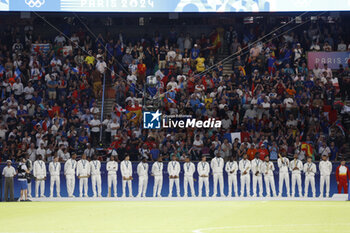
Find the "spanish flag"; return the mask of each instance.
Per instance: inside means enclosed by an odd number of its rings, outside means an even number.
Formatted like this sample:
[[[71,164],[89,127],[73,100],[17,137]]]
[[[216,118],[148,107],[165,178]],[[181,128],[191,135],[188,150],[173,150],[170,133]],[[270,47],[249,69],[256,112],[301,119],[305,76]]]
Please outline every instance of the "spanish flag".
[[[216,32],[216,33],[212,35],[211,39],[214,47],[215,49],[215,50],[219,48],[220,46],[221,48],[221,41],[220,36],[218,32]]]
[[[302,142],[301,146],[301,150],[305,151],[306,156],[313,156],[313,148],[311,144],[304,142]]]
[[[240,66],[238,67],[239,71],[242,71],[243,75],[246,76],[246,72],[243,66]]]

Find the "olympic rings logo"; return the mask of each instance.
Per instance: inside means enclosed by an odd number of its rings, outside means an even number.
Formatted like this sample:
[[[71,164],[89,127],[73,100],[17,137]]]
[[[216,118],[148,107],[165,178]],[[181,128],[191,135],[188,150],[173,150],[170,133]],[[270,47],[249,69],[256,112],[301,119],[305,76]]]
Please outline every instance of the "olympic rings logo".
[[[45,0],[25,0],[25,2],[28,6],[32,8],[35,7],[39,8],[43,5],[45,4]]]

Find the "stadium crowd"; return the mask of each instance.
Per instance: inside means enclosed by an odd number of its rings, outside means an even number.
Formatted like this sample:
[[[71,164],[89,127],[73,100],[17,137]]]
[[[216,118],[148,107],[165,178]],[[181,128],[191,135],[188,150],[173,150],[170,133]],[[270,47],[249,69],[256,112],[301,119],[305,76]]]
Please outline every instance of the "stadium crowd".
[[[325,154],[333,161],[349,154],[347,126],[341,120],[349,116],[349,106],[335,99],[340,96],[342,101],[350,100],[349,66],[333,71],[325,65],[317,66],[311,70],[307,69],[306,51],[313,50],[329,51],[334,50],[344,51],[350,47],[344,42],[347,38],[341,27],[334,24],[326,24],[321,20],[316,23],[306,24],[303,28],[282,35],[283,30],[277,31],[272,41],[269,36],[260,41],[253,43],[271,30],[260,25],[246,25],[238,30],[232,25],[225,30],[216,27],[210,34],[203,34],[199,36],[179,32],[174,28],[169,29],[168,34],[154,33],[149,37],[127,39],[125,34],[108,32],[104,35],[100,34],[95,38],[82,28],[67,35],[60,34],[50,40],[35,32],[35,25],[29,24],[22,28],[7,28],[0,36],[1,115],[0,122],[0,140],[1,160],[18,161],[22,156],[34,161],[39,154],[48,162],[57,154],[61,161],[66,161],[74,153],[79,156],[85,153],[89,159],[95,154],[100,155],[100,159],[107,160],[110,155],[117,155],[119,161],[130,155],[131,160],[138,160],[144,157],[155,162],[160,155],[167,161],[175,154],[180,161],[189,156],[194,160],[199,160],[203,154],[213,158],[219,152],[225,160],[230,156],[241,158],[245,153],[252,160],[257,152],[262,157],[269,154],[272,160],[277,160],[279,152],[291,158],[296,151],[302,161],[309,155],[316,159]],[[222,120],[222,127],[218,129],[174,129],[142,130],[142,109],[147,102],[143,97],[147,95],[165,114],[192,115],[198,119],[216,118]],[[104,74],[108,82],[115,90],[115,105],[111,114],[101,122],[101,112],[96,101],[101,98]],[[224,65],[216,56],[225,49],[229,50],[233,72],[229,75],[224,74]],[[227,135],[234,132],[241,132],[241,139],[232,141]],[[103,130],[103,142],[99,142],[101,126]],[[156,81],[148,83],[154,76]]]

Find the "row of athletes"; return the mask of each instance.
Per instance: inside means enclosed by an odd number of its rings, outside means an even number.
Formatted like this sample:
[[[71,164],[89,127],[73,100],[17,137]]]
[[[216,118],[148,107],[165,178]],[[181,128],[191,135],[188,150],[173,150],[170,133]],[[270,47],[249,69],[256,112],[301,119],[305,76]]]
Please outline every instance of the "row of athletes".
[[[194,188],[194,180],[193,176],[197,169],[199,186],[198,195],[202,197],[203,185],[205,190],[205,196],[209,197],[209,179],[210,169],[212,171],[214,186],[214,196],[218,196],[218,185],[219,185],[220,195],[224,197],[224,185],[223,172],[226,171],[228,175],[228,196],[232,196],[233,192],[238,198],[237,172],[240,171],[240,178],[241,184],[240,197],[244,196],[245,190],[248,197],[251,196],[250,188],[251,176],[252,174],[253,190],[253,197],[263,196],[263,177],[265,182],[266,197],[277,195],[274,178],[275,165],[269,160],[269,156],[266,156],[264,161],[260,160],[258,152],[252,161],[248,160],[245,154],[238,164],[232,156],[225,164],[219,153],[212,159],[210,165],[207,161],[204,155],[196,167],[187,157],[183,165],[184,175],[184,197],[188,197],[188,185],[190,188],[192,198],[196,196]],[[283,185],[285,184],[288,197],[295,197],[295,189],[297,184],[299,193],[299,197],[302,197],[302,191],[301,172],[305,173],[304,197],[308,197],[308,189],[310,184],[312,191],[312,197],[316,197],[315,180],[315,175],[317,171],[316,164],[312,162],[312,158],[308,157],[305,164],[300,161],[296,153],[293,160],[280,156],[277,163],[279,168],[279,197],[282,196]],[[73,198],[76,176],[79,180],[79,197],[88,196],[88,178],[91,177],[93,193],[93,197],[101,197],[101,163],[95,156],[91,162],[86,160],[86,155],[82,155],[80,160],[76,162],[76,155],[74,155],[64,163],[64,173],[66,180],[68,196]],[[33,164],[33,174],[35,178],[35,191],[36,197],[44,197],[45,185],[45,181],[47,173],[45,164],[40,156]],[[320,197],[324,196],[324,186],[326,187],[325,192],[325,196],[329,198],[330,184],[330,175],[332,171],[332,165],[327,156],[323,156],[322,160],[319,164],[320,176]],[[176,190],[177,196],[180,197],[179,175],[182,168],[174,155],[166,168],[169,176],[169,197],[172,197],[174,183]],[[129,156],[119,164],[122,177],[122,197],[126,197],[126,185],[130,191],[128,197],[132,197],[132,177],[133,171]],[[157,161],[153,163],[150,174],[154,177],[153,197],[161,197],[164,170],[161,156]],[[145,158],[137,165],[137,173],[139,177],[138,193],[137,197],[146,197],[149,173],[149,165]],[[61,165],[58,161],[58,157],[55,157],[53,161],[49,163],[50,183],[50,197],[53,197],[54,186],[56,186],[57,196],[60,197],[60,177]],[[119,166],[112,155],[106,165],[106,169],[108,173],[108,198],[113,190],[115,198],[117,195],[117,173]],[[349,171],[343,160],[337,170],[336,175],[338,186],[338,191],[341,192],[342,187],[347,193],[347,178]],[[290,185],[289,172],[292,173],[292,191],[290,196]],[[259,193],[257,193],[257,187],[259,187]]]

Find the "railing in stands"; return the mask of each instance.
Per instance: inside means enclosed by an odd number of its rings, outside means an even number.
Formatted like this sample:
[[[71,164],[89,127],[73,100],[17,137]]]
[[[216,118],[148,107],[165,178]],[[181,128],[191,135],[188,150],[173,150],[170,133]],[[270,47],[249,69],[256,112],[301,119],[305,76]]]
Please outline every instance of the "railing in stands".
[[[102,128],[103,126],[102,125],[104,112],[104,108],[105,94],[105,87],[106,79],[106,75],[104,72],[103,80],[103,84],[102,89],[103,87],[102,94],[101,109],[101,114],[100,123],[101,121],[100,130],[100,140],[99,140],[101,143],[102,139],[102,134],[103,128]]]

